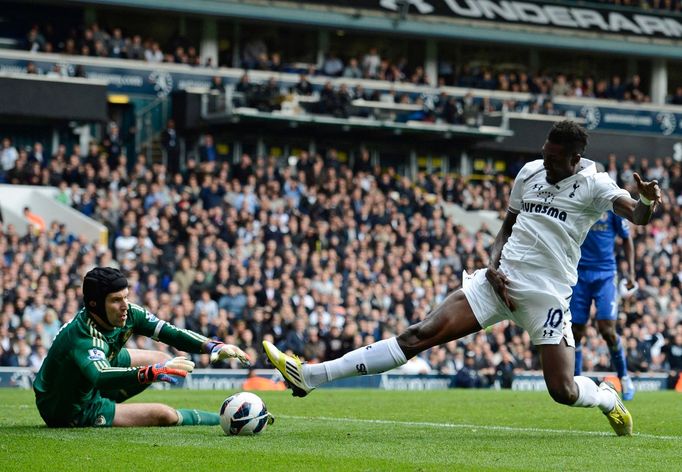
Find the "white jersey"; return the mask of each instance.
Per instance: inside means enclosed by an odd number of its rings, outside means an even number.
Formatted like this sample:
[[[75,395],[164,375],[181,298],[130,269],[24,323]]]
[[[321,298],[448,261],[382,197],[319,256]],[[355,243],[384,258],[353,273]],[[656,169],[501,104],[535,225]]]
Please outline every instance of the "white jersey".
[[[509,211],[518,214],[512,233],[503,248],[501,262],[521,263],[531,271],[539,273],[551,273],[555,283],[571,286],[577,284],[577,265],[580,258],[580,247],[590,228],[605,212],[613,209],[613,203],[617,198],[630,196],[626,190],[619,188],[605,172],[598,173],[594,162],[583,158],[579,163],[579,172],[555,184],[547,183],[543,160],[535,160],[525,165],[517,175],[510,197]]]

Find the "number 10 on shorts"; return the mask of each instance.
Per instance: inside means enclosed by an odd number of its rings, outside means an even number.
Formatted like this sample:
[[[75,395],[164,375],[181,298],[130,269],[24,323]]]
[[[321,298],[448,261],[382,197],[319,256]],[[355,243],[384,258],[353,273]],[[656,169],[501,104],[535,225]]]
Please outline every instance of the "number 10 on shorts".
[[[563,311],[559,308],[550,308],[547,313],[547,317],[543,325],[543,337],[552,336],[553,334],[553,329],[557,329],[561,325],[563,318]],[[548,328],[554,328],[552,329],[546,329]]]

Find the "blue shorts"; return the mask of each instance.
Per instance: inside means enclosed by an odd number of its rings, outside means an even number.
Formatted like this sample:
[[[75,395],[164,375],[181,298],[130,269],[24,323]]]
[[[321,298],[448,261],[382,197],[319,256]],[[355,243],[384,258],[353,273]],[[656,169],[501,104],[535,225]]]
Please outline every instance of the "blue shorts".
[[[582,270],[578,272],[578,283],[573,288],[573,294],[570,301],[570,308],[572,315],[572,320],[573,324],[586,325],[589,318],[592,301],[594,300],[597,311],[596,320],[616,320],[618,314],[617,281],[615,272],[609,271],[594,271]]]

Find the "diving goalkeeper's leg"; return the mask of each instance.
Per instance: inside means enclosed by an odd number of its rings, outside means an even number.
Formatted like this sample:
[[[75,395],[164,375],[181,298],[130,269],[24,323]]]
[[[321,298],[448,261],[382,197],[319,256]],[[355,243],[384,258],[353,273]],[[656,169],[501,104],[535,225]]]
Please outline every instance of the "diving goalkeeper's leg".
[[[196,426],[216,425],[220,423],[220,418],[218,414],[199,410],[189,409],[176,409],[166,405],[158,403],[141,403],[125,404],[116,404],[113,425],[117,427],[146,426]]]

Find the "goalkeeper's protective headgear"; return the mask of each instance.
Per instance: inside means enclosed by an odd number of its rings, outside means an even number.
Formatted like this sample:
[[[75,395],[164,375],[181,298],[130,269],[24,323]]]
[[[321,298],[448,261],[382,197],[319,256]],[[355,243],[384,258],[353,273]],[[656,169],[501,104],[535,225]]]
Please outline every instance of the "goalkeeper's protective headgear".
[[[106,267],[96,267],[88,272],[85,276],[82,288],[86,309],[96,314],[105,320],[107,319],[105,305],[105,299],[108,294],[122,290],[128,287],[128,281],[121,271],[117,269]]]

